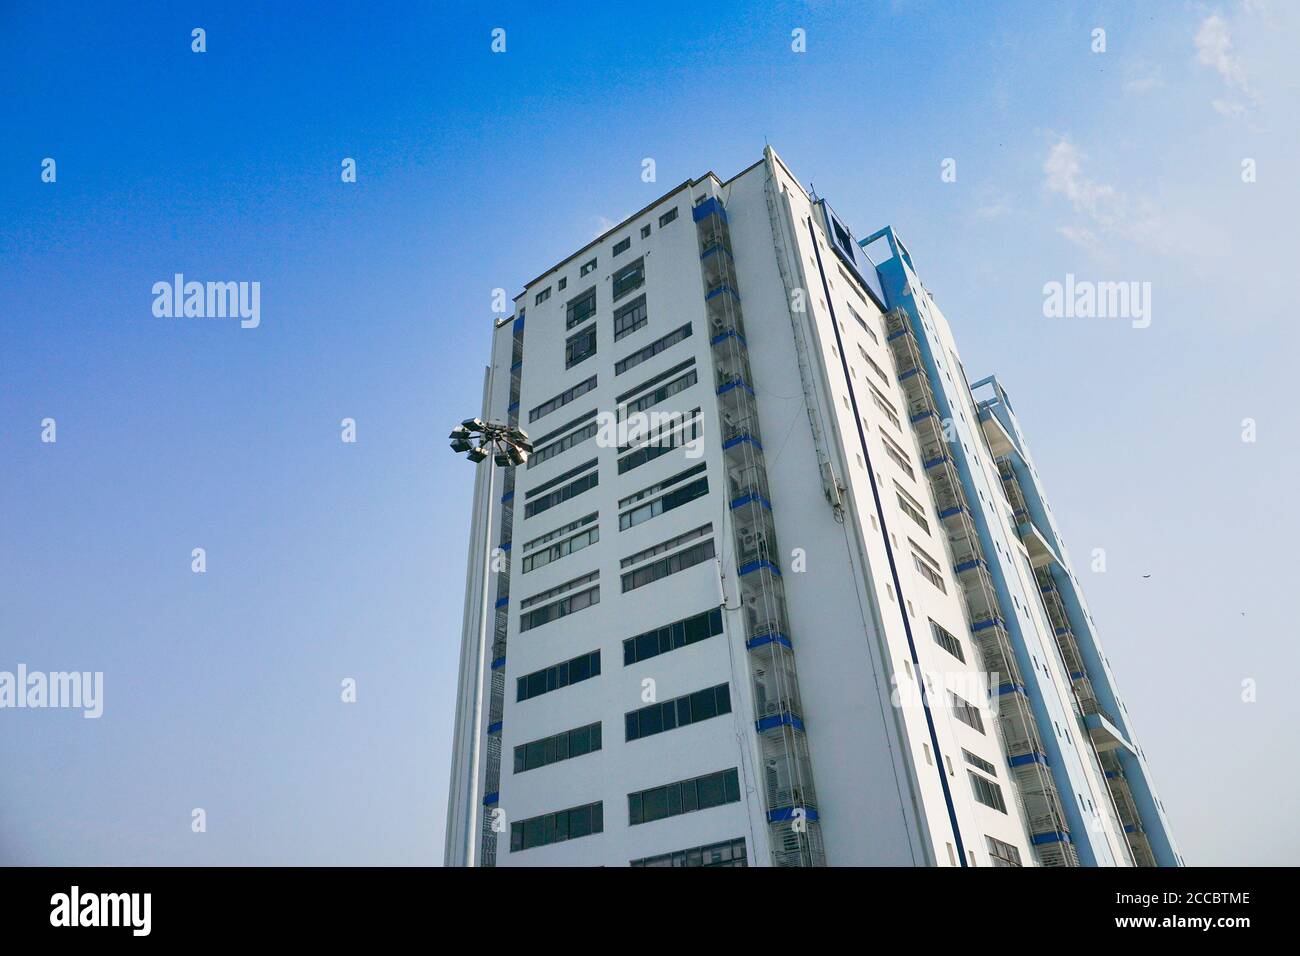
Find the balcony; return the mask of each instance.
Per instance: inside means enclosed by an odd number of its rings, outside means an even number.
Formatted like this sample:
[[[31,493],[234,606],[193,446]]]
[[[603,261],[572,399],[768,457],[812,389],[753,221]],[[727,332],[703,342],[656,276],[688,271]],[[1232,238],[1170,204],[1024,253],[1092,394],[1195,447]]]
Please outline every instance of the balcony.
[[[1019,525],[1018,532],[1029,556],[1031,565],[1035,569],[1048,566],[1053,563],[1060,564],[1060,560],[1048,540],[1032,521],[1025,521]]]
[[[1019,451],[1014,439],[994,413],[987,408],[980,410],[980,424],[994,459],[1013,454],[1019,455]]]
[[[1106,753],[1123,748],[1132,752],[1133,749],[1121,732],[1111,721],[1108,715],[1098,707],[1093,700],[1092,706],[1085,706],[1085,711],[1092,710],[1091,714],[1086,711],[1083,718],[1084,725],[1094,746],[1099,753]]]

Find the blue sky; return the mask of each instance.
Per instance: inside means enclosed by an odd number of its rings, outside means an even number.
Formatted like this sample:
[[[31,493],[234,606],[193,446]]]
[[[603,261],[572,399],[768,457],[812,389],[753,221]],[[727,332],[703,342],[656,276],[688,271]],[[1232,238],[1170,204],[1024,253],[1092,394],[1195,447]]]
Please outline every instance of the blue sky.
[[[765,139],[863,235],[892,223],[953,326],[972,380],[995,371],[1010,390],[1189,863],[1296,863],[1300,842],[1293,816],[1297,652],[1290,589],[1297,428],[1292,414],[1297,200],[1297,14],[1286,3],[1081,4],[851,4],[451,5],[211,4],[5,4],[0,26],[0,669],[104,671],[104,717],[90,721],[71,711],[0,710],[0,863],[440,863],[471,489],[470,468],[444,450],[446,427],[476,410],[490,332],[492,290],[520,285],[673,185],[711,169],[726,178],[758,159]],[[151,286],[179,271],[191,278],[261,282],[261,325],[153,316]],[[1065,277],[1152,282],[1152,324],[1042,317],[1042,286]],[[1107,550],[1106,573],[1086,570],[1094,547]],[[192,548],[207,549],[207,573],[190,573]],[[357,183],[340,182],[342,158],[357,159]],[[39,441],[43,418],[57,419],[57,443]],[[207,53],[190,52],[192,28],[207,30]],[[342,418],[357,420],[357,443],[340,442]],[[345,677],[357,680],[357,703],[339,702]],[[207,811],[207,833],[191,833],[192,808]],[[641,181],[642,158],[655,158],[658,183]],[[506,53],[489,51],[494,27],[506,29]],[[791,52],[792,29],[807,31],[807,53]],[[1258,441],[1241,441],[1242,419],[1257,420]],[[57,182],[40,181],[44,157],[56,159]],[[1091,52],[1093,28],[1106,29],[1106,53]],[[957,160],[957,181],[940,181],[943,159]],[[1256,160],[1257,182],[1241,181],[1244,158]],[[1246,679],[1258,681],[1255,703],[1240,699]]]

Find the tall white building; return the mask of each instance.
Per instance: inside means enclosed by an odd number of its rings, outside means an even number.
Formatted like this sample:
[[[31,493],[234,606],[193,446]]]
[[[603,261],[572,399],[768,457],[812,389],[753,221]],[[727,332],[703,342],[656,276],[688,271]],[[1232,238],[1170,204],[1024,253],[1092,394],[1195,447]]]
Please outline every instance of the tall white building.
[[[495,332],[481,415],[527,429],[535,450],[524,468],[478,467],[445,855],[449,865],[1179,865],[1181,861],[1008,398],[994,378],[969,385],[947,322],[914,272],[909,253],[888,227],[862,241],[771,152],[727,182],[711,174],[682,184],[528,284]]]

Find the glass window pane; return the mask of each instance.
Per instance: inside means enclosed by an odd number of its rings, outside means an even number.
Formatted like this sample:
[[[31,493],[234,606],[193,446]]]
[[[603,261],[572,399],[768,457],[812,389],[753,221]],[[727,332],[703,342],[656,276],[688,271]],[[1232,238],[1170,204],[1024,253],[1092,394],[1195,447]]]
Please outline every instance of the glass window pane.
[[[711,775],[697,780],[698,804],[701,810],[721,805],[725,798],[723,782],[719,775]]]

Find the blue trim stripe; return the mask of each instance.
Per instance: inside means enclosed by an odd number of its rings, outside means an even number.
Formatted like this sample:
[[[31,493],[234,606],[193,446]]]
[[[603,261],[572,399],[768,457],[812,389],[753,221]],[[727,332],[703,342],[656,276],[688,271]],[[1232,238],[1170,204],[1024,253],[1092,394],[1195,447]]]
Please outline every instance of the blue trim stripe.
[[[715,391],[719,396],[737,387],[743,387],[752,397],[756,394],[753,388],[741,378],[738,377],[734,380],[720,387]]]
[[[796,808],[780,808],[768,812],[767,816],[770,823],[789,821],[794,818],[794,812]],[[815,821],[819,820],[819,815],[817,809],[812,807],[803,807],[805,814],[805,819],[809,821]]]
[[[497,599],[495,604],[495,608],[499,609],[508,605],[509,600],[508,596]]]
[[[1010,758],[1009,762],[1010,766],[1015,767],[1037,763],[1045,767],[1051,766],[1045,754],[1036,751],[1031,753]]]
[[[729,221],[724,207],[720,201],[715,197],[711,196],[703,202],[695,206],[692,211],[693,221],[697,223],[709,215],[716,213],[725,224]]]
[[[493,660],[490,665],[490,669],[495,670],[502,668],[506,662],[506,657],[500,657]]]
[[[747,342],[744,336],[734,329],[725,331],[713,337],[710,341],[710,346],[715,346],[724,340],[730,337],[734,337],[741,343],[747,347]]]
[[[730,508],[734,510],[752,502],[756,502],[771,510],[771,503],[765,498],[755,493],[751,493],[731,501]]]
[[[483,802],[486,805],[496,804],[499,800],[499,792],[493,792],[485,794]]]
[[[792,649],[792,644],[789,638],[785,635],[778,632],[752,637],[746,641],[746,645],[747,649],[752,650],[770,643],[775,642]]]
[[[753,445],[756,449],[762,450],[762,446],[760,442],[747,433],[735,437],[724,443],[724,450],[729,449],[743,442],[747,442]]]
[[[785,725],[791,726],[801,731],[805,730],[803,721],[799,717],[786,713],[765,716],[756,722],[756,729],[761,732]]]
[[[1063,843],[1068,844],[1072,842],[1069,834],[1062,831],[1055,831],[1047,833],[1035,834],[1031,837],[1034,845],[1041,845],[1053,843]]]
[[[779,577],[782,576],[779,568],[769,560],[765,559],[750,562],[740,568],[738,572],[739,576],[743,576],[766,567]]]
[[[503,721],[497,721],[488,725],[487,732],[489,734],[499,734],[503,726]]]

